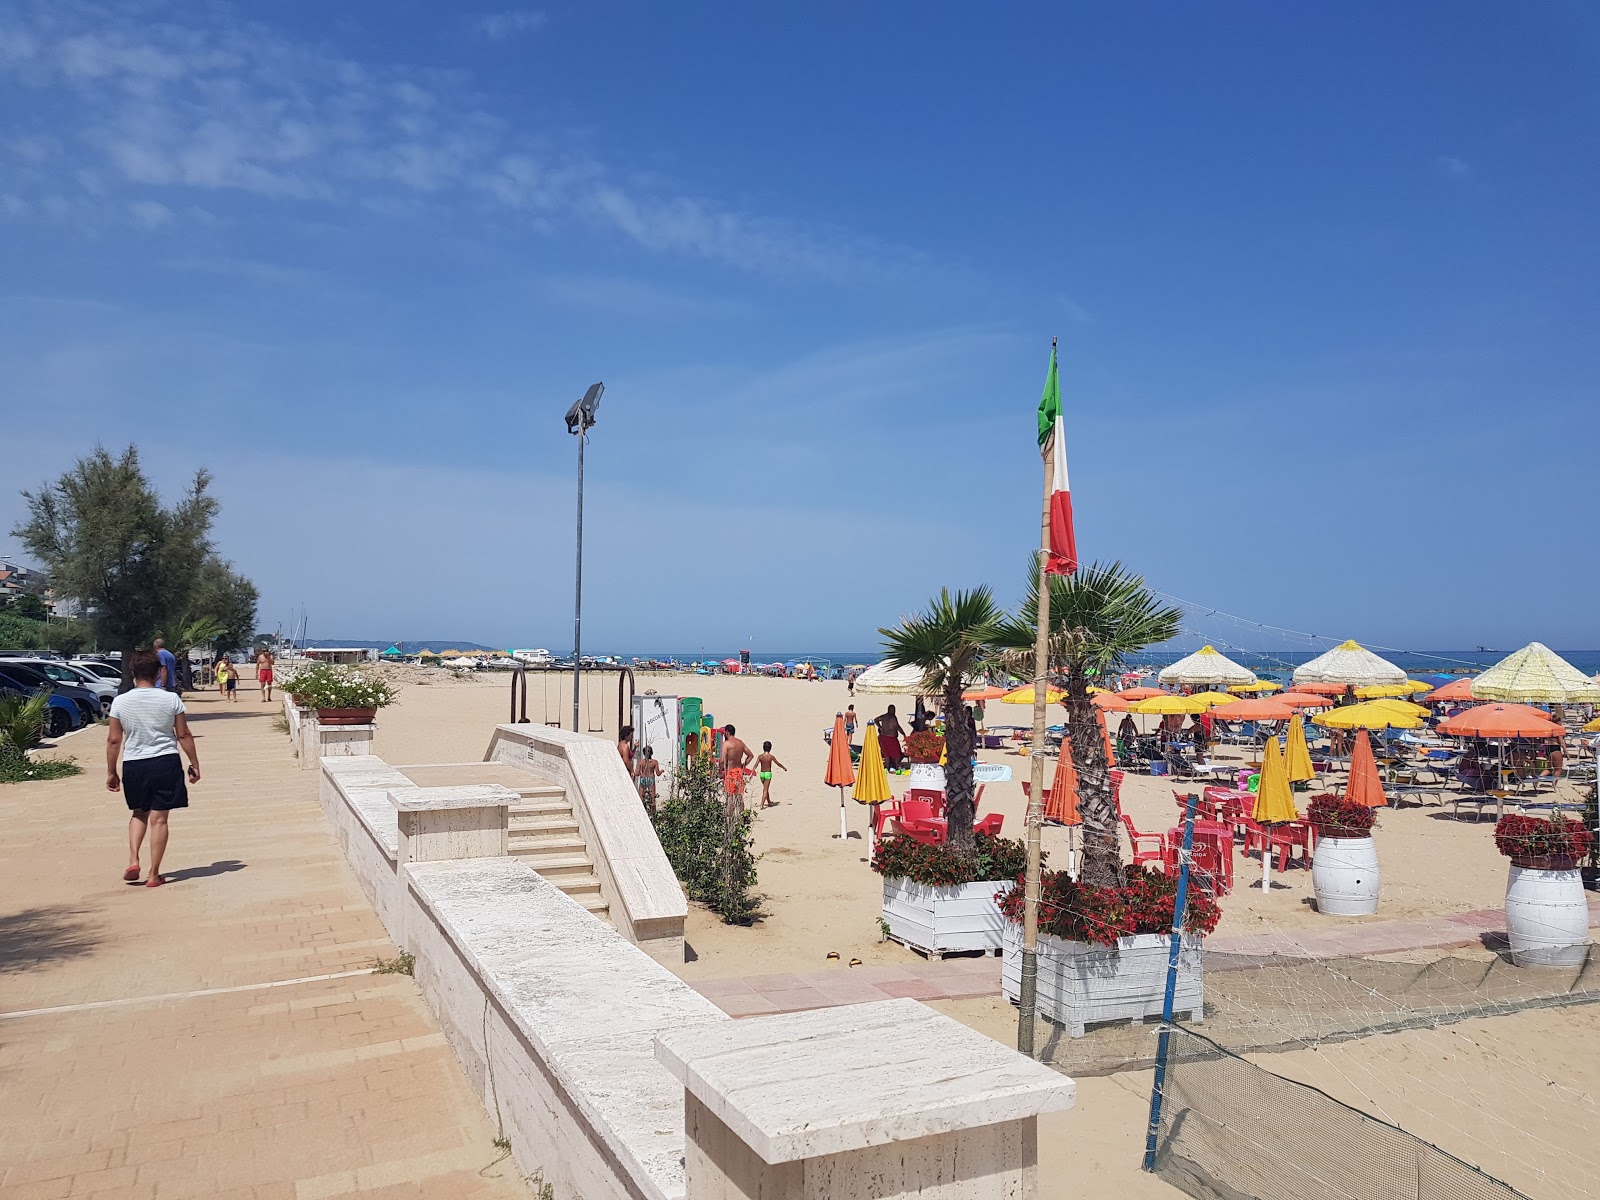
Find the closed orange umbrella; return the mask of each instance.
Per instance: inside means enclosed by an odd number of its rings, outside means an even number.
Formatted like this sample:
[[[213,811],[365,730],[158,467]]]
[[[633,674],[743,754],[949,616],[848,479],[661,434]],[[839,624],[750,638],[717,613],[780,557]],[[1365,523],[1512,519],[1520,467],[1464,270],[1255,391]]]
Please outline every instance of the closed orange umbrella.
[[[1116,764],[1116,757],[1104,712],[1096,711],[1096,719],[1099,726],[1105,751],[1108,768],[1114,768]]]
[[[1065,825],[1073,826],[1082,824],[1078,806],[1078,779],[1072,759],[1070,738],[1063,738],[1054,779],[1044,807],[1044,818]]]
[[[1379,775],[1368,731],[1364,727],[1358,731],[1353,751],[1346,789],[1346,798],[1361,803],[1369,808],[1387,806],[1387,800]]]
[[[1540,710],[1526,705],[1490,703],[1475,706],[1439,723],[1438,732],[1453,736],[1471,736],[1494,739],[1521,737],[1557,737],[1564,733],[1563,727]]]
[[[851,759],[849,739],[845,727],[845,719],[842,713],[836,715],[836,721],[830,743],[830,750],[825,779],[826,786],[853,787],[856,778]],[[873,729],[869,724],[867,736],[872,736]]]

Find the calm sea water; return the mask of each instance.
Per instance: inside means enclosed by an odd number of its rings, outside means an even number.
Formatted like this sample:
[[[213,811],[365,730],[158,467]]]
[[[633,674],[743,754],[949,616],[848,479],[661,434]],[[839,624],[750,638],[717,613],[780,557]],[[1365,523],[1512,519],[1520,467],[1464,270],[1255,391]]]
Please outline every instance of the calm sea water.
[[[1411,674],[1465,672],[1476,673],[1501,660],[1516,647],[1494,651],[1456,650],[1392,652],[1378,651],[1385,658]],[[817,664],[874,664],[883,657],[880,649],[847,651],[782,651],[752,650],[752,660],[759,663],[805,661]],[[1289,674],[1296,666],[1312,659],[1318,652],[1279,653],[1226,650],[1229,657],[1267,678]],[[738,657],[738,649],[712,649],[671,652],[628,652],[620,655],[625,661],[634,657],[683,662],[716,661]],[[1156,670],[1186,656],[1191,650],[1155,651],[1135,657],[1129,667]],[[1562,657],[1586,674],[1600,673],[1600,650],[1557,650]]]

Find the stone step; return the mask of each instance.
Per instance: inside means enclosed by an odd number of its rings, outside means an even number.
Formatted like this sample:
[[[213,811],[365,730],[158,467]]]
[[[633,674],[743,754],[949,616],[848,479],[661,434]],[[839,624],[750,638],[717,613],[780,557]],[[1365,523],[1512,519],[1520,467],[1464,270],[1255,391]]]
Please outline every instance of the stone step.
[[[565,875],[556,877],[550,880],[563,892],[576,898],[583,895],[601,896],[601,885],[597,875],[591,873],[587,875]]]
[[[535,845],[526,847],[512,847],[511,854],[520,858],[538,873],[559,885],[561,877],[592,874],[594,865],[586,853],[563,850],[552,851],[544,847]]]
[[[553,799],[565,799],[565,791],[560,785],[552,784],[531,784],[517,787],[514,790],[527,801],[541,801]]]
[[[544,813],[529,815],[514,815],[509,818],[508,832],[515,834],[538,833],[574,837],[579,836],[579,827],[575,818],[569,811],[559,813]]]
[[[572,810],[570,802],[563,795],[559,797],[529,800],[508,806],[508,815],[513,818],[520,816],[535,816],[570,813]]]
[[[586,853],[587,847],[585,841],[575,832],[514,829],[508,831],[508,843],[511,848],[570,853]]]

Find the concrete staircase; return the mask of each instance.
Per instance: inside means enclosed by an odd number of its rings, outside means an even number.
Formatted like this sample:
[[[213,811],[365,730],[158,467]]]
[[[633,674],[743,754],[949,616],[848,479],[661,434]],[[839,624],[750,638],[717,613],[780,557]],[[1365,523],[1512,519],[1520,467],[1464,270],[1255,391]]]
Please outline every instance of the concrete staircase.
[[[609,925],[609,908],[570,803],[561,787],[547,784],[531,784],[514,787],[522,801],[509,809],[508,851]]]

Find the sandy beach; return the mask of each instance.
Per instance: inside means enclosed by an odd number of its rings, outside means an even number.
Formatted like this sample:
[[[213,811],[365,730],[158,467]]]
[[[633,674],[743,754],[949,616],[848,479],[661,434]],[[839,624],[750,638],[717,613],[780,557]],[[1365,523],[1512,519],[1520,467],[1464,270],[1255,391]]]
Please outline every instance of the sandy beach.
[[[1600,1049],[1600,1008],[1520,1009],[1508,1003],[1505,1015],[1252,1056],[1265,1066],[1402,1126],[1540,1197],[1579,1197],[1600,1165],[1600,1154],[1580,1132],[1600,1125],[1593,1070],[1573,1066]],[[676,970],[690,982],[777,973],[848,972],[851,958],[870,966],[921,961],[913,952],[879,938],[881,882],[868,868],[865,837],[838,838],[839,794],[822,783],[827,751],[821,734],[850,700],[844,683],[761,678],[641,675],[639,690],[700,696],[718,724],[732,723],[753,747],[768,739],[784,765],[771,787],[777,807],[758,813],[755,826],[765,917],[751,927],[729,927],[703,909],[691,907],[687,936],[691,959]],[[1385,878],[1381,909],[1371,918],[1339,918],[1340,927],[1496,909],[1504,902],[1505,864],[1492,843],[1492,820],[1455,822],[1432,805],[1383,810],[1377,838]],[[1138,1171],[1151,1074],[1138,1068],[1081,1077],[1078,1109],[1046,1120],[1041,1142],[1050,1198],[1173,1195],[1168,1185]],[[392,762],[458,762],[480,758],[492,725],[508,717],[510,680],[498,674],[455,681],[440,674],[382,714],[374,752]],[[1218,943],[1267,933],[1311,937],[1336,923],[1313,910],[1310,871],[1294,868],[1279,874],[1270,896],[1242,885],[1224,899]],[[1166,829],[1178,820],[1171,783],[1130,774],[1123,787],[1123,807],[1141,829]],[[1022,834],[1024,757],[986,750],[980,758],[1013,766],[1012,782],[987,785],[980,811],[1004,813],[1007,835]],[[940,1009],[1008,1044],[1015,1040],[1015,1009],[996,997],[935,1002]],[[530,697],[530,720],[571,721],[570,678]],[[1423,964],[1445,957],[1487,968],[1494,955],[1479,945],[1382,957]],[[615,736],[616,680],[611,678],[592,707],[597,736]],[[1272,1006],[1316,1010],[1332,993],[1271,996]],[[906,711],[910,697],[860,697],[853,701],[865,719],[892,703]],[[1027,722],[1030,709],[995,704],[987,711],[989,725]],[[1068,831],[1046,827],[1045,848],[1059,861],[1068,848]],[[847,798],[845,814],[852,832],[865,833],[866,809]],[[1234,1027],[1250,1025],[1248,990],[1235,991]],[[1240,859],[1241,885],[1260,870],[1255,859]],[[1375,1002],[1373,1021],[1394,1016]],[[905,776],[890,777],[897,795],[906,787]]]

